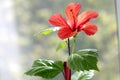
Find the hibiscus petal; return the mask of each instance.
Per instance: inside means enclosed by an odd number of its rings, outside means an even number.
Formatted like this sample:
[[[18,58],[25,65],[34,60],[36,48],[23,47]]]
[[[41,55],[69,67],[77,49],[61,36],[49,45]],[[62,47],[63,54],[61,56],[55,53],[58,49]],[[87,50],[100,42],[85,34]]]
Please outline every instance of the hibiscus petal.
[[[96,25],[91,23],[88,23],[84,25],[82,29],[86,34],[90,36],[90,35],[94,35],[97,31],[98,30]]]
[[[79,11],[81,7],[81,5],[76,3],[72,3],[68,5],[65,10],[66,15],[68,20],[70,24],[70,26],[74,26],[75,23],[77,19],[76,18],[78,15]]]
[[[61,15],[62,14],[53,14],[55,15],[51,16],[49,20],[48,20],[50,24],[54,25],[55,26],[65,26],[63,27],[68,26],[67,22],[65,20]]]
[[[74,16],[74,17],[77,16],[81,7],[81,4],[73,3],[72,3],[68,5],[65,10],[66,14],[66,15],[68,19]],[[70,14],[74,15],[72,16],[68,15]]]
[[[90,19],[95,18],[99,15],[98,14],[96,11],[92,10],[87,10],[89,11],[85,11],[78,16],[78,18],[77,27],[84,24],[90,20]]]
[[[58,30],[58,35],[62,40],[73,36],[77,33],[76,32],[72,32],[72,30],[68,27],[61,27],[59,31]]]

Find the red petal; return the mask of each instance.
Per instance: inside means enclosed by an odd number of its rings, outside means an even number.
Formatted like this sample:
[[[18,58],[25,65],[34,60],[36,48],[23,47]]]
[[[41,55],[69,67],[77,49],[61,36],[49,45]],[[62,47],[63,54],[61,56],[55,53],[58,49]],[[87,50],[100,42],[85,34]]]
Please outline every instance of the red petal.
[[[76,3],[72,3],[68,5],[65,10],[67,18],[70,18],[74,16],[74,17],[77,16],[81,7],[81,5]],[[68,15],[70,14],[74,15],[72,16]]]
[[[79,11],[81,7],[81,5],[80,4],[72,3],[68,5],[65,10],[66,14],[66,15],[71,26],[74,26],[76,19],[76,18],[78,15]]]
[[[99,15],[98,14],[97,12],[93,10],[88,10],[90,11],[85,11],[78,16],[78,18],[77,27],[84,24],[90,20],[90,19],[95,18]]]
[[[88,23],[84,25],[82,30],[88,35],[94,35],[97,31],[98,30],[96,25],[91,23]]]
[[[50,24],[54,25],[55,26],[68,26],[68,25],[65,20],[61,15],[62,14],[56,14],[52,16],[51,16],[49,20],[48,20]]]
[[[73,36],[77,33],[76,32],[72,32],[72,30],[68,27],[61,27],[59,31],[58,30],[58,35],[62,40]]]

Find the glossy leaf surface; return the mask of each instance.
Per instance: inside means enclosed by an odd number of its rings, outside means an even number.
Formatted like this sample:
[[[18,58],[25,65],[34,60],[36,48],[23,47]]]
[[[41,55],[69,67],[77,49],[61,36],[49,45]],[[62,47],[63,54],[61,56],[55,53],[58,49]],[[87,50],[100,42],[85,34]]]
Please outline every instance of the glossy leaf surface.
[[[33,76],[37,76],[42,77],[48,79],[50,79],[58,75],[63,69],[63,62],[62,61],[58,61],[46,60],[39,59],[39,60],[34,61],[32,68],[25,73],[25,74]]]
[[[91,70],[95,70],[99,71],[97,66],[98,58],[97,60],[98,57],[97,50],[93,49],[83,49],[85,50],[80,50],[68,57],[68,66],[72,69],[76,71],[80,71],[81,69],[81,71],[88,70],[86,71]]]

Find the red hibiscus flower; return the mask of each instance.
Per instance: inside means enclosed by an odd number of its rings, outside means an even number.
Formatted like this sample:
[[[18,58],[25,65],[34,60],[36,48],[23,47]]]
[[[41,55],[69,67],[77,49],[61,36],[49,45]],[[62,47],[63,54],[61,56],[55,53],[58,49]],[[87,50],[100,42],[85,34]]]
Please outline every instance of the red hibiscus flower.
[[[65,39],[76,35],[78,32],[83,31],[88,35],[94,35],[97,31],[97,26],[95,24],[88,22],[91,20],[89,19],[95,18],[99,15],[98,14],[96,11],[92,10],[87,10],[83,12],[79,15],[78,14],[81,7],[81,4],[73,3],[72,3],[68,5],[65,10],[66,15],[67,19],[67,20],[66,22],[65,18],[63,18],[61,14],[54,14],[54,15],[50,17],[49,22],[51,24],[54,26],[57,26],[61,28],[58,30],[58,35],[61,39]]]

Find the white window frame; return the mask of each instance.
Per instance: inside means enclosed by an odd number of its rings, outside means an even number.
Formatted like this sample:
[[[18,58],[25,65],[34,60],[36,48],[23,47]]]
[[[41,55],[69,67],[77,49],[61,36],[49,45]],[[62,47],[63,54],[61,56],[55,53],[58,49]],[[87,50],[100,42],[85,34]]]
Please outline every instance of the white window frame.
[[[118,31],[118,52],[119,64],[119,69],[120,67],[120,0],[115,0],[116,13],[117,24],[118,28],[117,27]],[[119,70],[120,72],[120,69]]]

